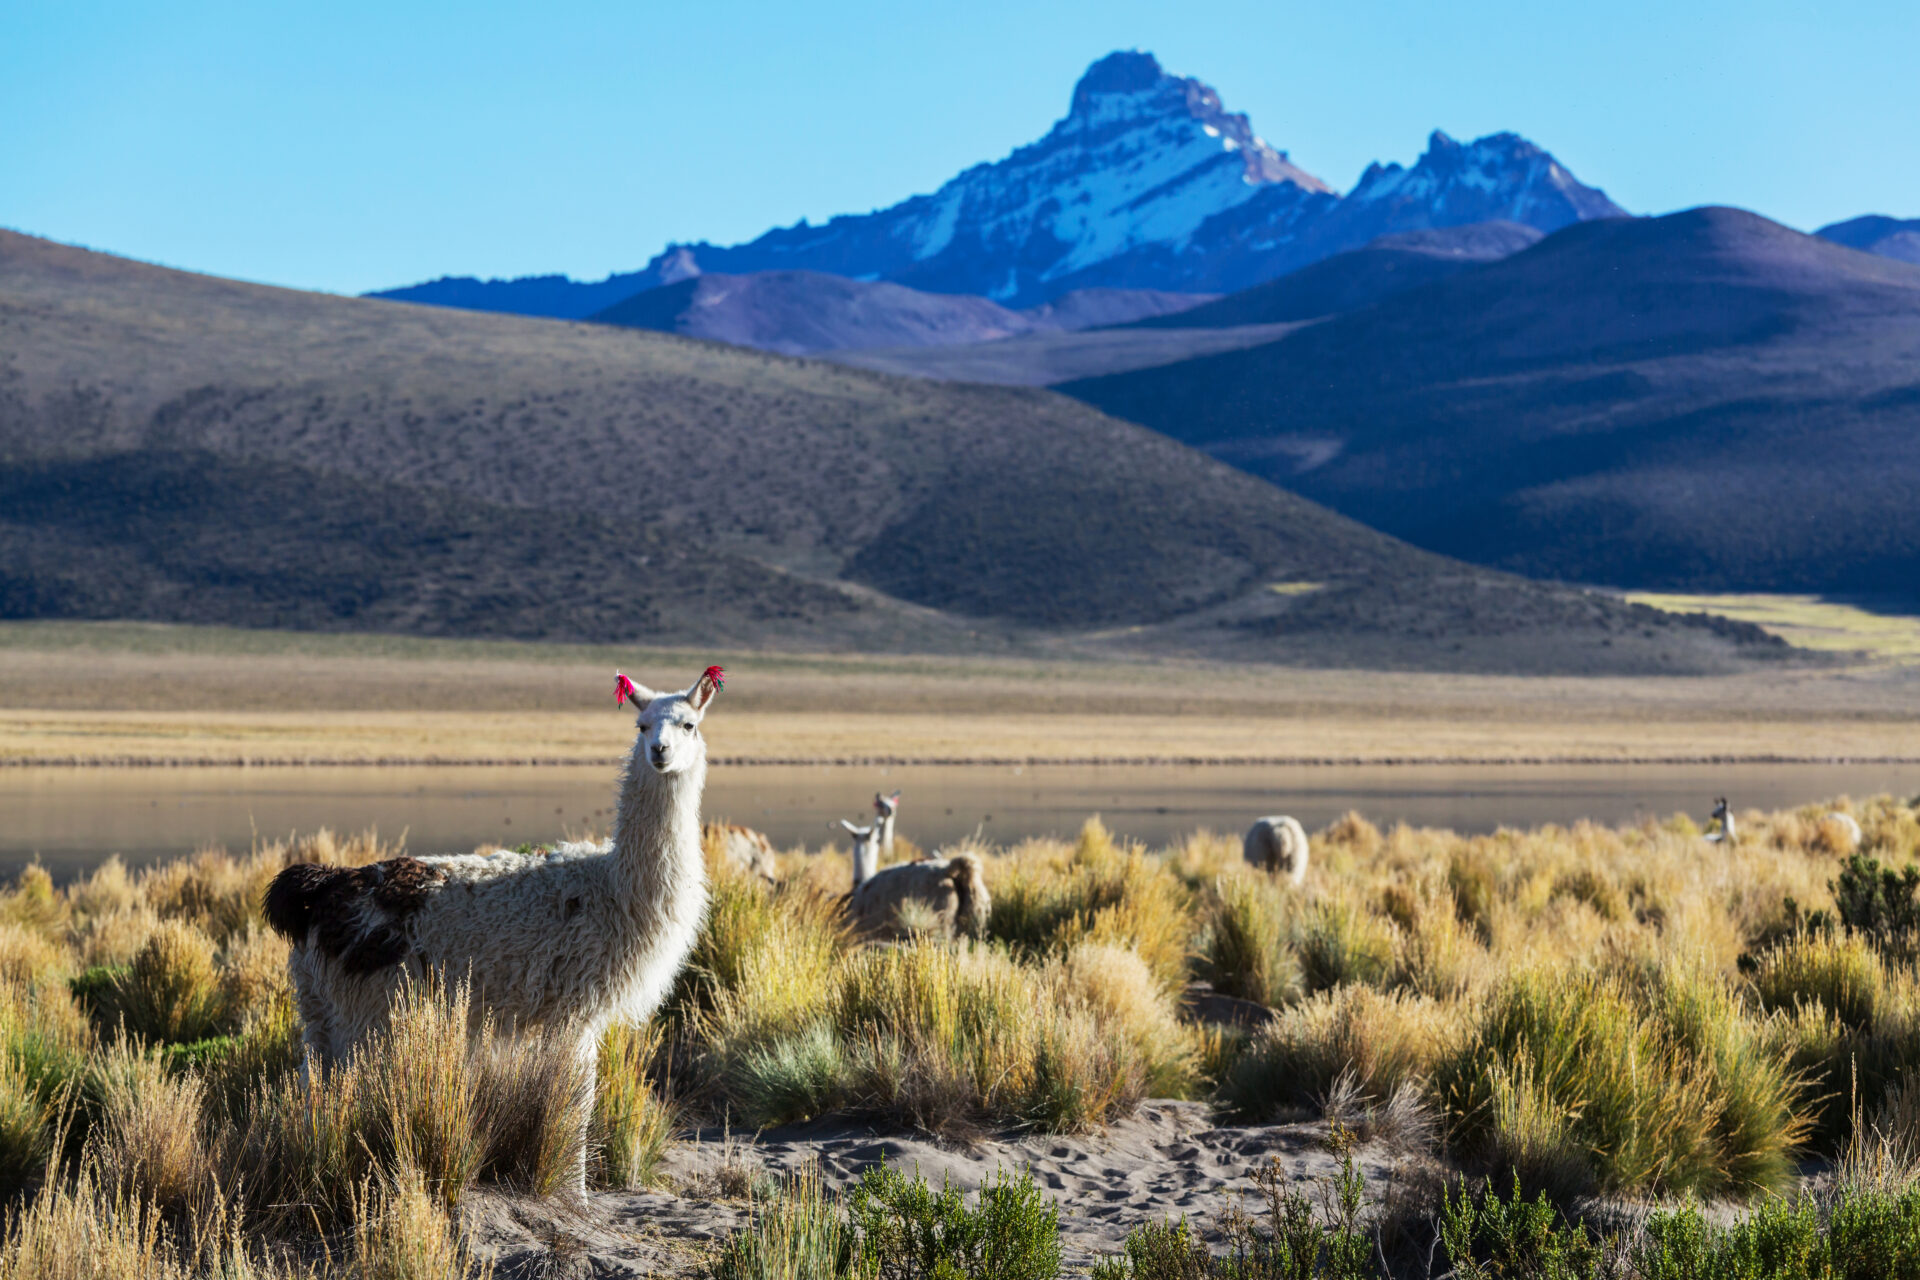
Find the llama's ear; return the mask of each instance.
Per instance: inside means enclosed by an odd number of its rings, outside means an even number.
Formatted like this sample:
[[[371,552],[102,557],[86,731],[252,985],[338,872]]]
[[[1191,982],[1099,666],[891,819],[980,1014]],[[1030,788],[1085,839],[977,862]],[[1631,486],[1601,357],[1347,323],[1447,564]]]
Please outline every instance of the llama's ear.
[[[863,837],[869,834],[872,828],[868,827],[860,827],[848,820],[842,819],[841,824],[850,834]]]
[[[623,705],[630,700],[638,707],[643,707],[652,701],[657,695],[646,687],[638,684],[622,673],[616,671],[616,693],[617,705]]]
[[[719,665],[709,666],[687,691],[684,696],[691,707],[696,711],[703,713],[715,694],[724,688],[724,671]]]

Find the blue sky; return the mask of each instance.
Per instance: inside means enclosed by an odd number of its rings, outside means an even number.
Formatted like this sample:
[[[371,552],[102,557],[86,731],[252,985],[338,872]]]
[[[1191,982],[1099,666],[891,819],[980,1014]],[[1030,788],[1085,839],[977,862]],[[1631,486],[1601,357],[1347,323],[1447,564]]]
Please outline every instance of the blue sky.
[[[1906,0],[1827,4],[1733,3],[1271,3],[863,3],[543,4],[241,3],[13,0],[0,34],[0,225],[180,267],[345,293],[449,274],[512,275],[560,270],[585,279],[640,266],[670,239],[744,240],[773,225],[886,205],[1039,136],[1064,112],[1073,82],[1091,60],[1116,48],[1147,48],[1172,70],[1206,79],[1273,144],[1343,191],[1372,159],[1411,161],[1434,126],[1463,138],[1511,128],[1551,149],[1578,175],[1637,213],[1716,203],[1739,204],[1803,229],[1868,211],[1920,217],[1920,6]]]

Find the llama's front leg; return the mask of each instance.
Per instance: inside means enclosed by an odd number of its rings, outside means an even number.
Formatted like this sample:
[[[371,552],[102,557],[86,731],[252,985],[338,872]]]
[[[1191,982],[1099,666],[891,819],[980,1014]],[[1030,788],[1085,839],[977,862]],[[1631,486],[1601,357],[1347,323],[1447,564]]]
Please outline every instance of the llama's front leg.
[[[575,1052],[575,1067],[582,1082],[581,1127],[577,1161],[573,1181],[575,1191],[584,1198],[587,1190],[587,1176],[591,1153],[590,1148],[597,1095],[600,1033],[590,1030],[581,1037]]]

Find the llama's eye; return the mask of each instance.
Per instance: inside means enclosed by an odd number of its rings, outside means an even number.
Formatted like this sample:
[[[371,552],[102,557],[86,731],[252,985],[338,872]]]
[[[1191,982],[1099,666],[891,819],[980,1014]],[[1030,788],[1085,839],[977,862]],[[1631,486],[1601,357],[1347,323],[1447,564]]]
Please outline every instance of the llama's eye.
[[[650,732],[652,727],[650,723],[642,721],[639,727],[642,732]]]

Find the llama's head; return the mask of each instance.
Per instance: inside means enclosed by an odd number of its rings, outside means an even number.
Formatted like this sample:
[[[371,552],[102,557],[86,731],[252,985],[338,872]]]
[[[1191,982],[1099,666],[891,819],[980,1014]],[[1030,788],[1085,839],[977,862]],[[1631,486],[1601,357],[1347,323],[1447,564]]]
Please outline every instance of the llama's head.
[[[1724,797],[1719,797],[1715,799],[1714,809],[1711,816],[1716,819],[1723,818],[1726,814],[1728,810],[1728,800]]]
[[[623,704],[630,699],[635,703],[639,739],[635,749],[656,772],[669,775],[684,771],[705,758],[706,747],[699,727],[715,694],[724,687],[724,673],[719,666],[710,666],[685,692],[657,693],[616,672],[616,699]]]
[[[876,793],[874,800],[874,806],[877,816],[883,820],[895,816],[901,800],[901,792],[897,790],[889,795]]]

